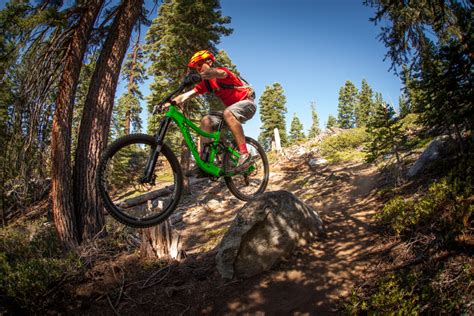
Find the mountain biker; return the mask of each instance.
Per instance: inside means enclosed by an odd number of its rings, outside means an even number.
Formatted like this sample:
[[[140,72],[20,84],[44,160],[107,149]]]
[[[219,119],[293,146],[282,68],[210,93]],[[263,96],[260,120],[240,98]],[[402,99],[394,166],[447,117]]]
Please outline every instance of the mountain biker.
[[[202,50],[195,53],[191,58],[188,64],[190,71],[194,70],[199,73],[201,80],[194,88],[189,91],[177,96],[172,100],[180,106],[193,97],[207,93],[212,93],[221,99],[226,107],[223,111],[220,111],[220,118],[216,112],[212,112],[202,118],[200,124],[201,130],[212,133],[218,125],[222,117],[232,133],[238,146],[240,157],[237,165],[234,171],[239,172],[249,167],[254,160],[248,151],[243,129],[241,124],[252,118],[256,111],[256,106],[254,102],[254,94],[252,89],[237,76],[228,69],[223,67],[212,67],[215,60],[214,55],[207,50]],[[199,177],[206,175],[198,166],[186,174],[188,176],[195,175]],[[200,136],[200,151],[201,159],[203,159],[203,151],[205,144],[209,143],[209,139]]]

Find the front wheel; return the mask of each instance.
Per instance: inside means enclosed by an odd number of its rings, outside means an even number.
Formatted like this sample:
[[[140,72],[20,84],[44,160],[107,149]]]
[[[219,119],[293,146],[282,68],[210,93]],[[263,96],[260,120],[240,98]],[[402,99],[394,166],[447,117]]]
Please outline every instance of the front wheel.
[[[267,186],[269,179],[269,166],[267,157],[261,145],[255,140],[249,137],[246,137],[247,149],[254,159],[254,162],[249,169],[236,175],[229,177],[224,177],[227,186],[233,195],[244,201],[248,201],[253,199],[264,192]],[[234,168],[238,160],[238,158],[230,151],[226,151],[224,157],[223,165],[225,170],[230,170]],[[233,150],[237,151],[238,147],[234,140],[231,146]]]
[[[151,154],[155,150],[157,143],[154,137],[143,134],[131,134],[116,140],[105,150],[100,162],[96,180],[96,184],[106,210],[117,220],[125,225],[137,228],[144,228],[156,225],[167,219],[178,205],[181,195],[183,183],[182,173],[177,159],[171,150],[164,144],[161,150],[151,180],[147,183],[142,183],[146,164]]]

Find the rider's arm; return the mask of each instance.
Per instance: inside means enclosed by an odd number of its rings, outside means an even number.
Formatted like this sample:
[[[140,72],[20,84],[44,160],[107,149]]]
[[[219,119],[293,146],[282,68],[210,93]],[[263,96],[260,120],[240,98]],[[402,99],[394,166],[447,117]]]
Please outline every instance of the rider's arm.
[[[179,95],[172,99],[175,103],[176,101],[177,106],[183,110],[183,103],[197,95],[197,92],[193,89]],[[167,110],[167,109],[171,104],[168,102],[163,105],[163,110]]]
[[[228,75],[224,70],[215,68],[209,68],[204,71],[200,73],[202,79],[205,80],[217,78],[226,78]]]
[[[172,100],[176,102],[176,103],[180,105],[197,95],[197,92],[193,89],[192,89],[188,91],[180,95],[179,95]]]

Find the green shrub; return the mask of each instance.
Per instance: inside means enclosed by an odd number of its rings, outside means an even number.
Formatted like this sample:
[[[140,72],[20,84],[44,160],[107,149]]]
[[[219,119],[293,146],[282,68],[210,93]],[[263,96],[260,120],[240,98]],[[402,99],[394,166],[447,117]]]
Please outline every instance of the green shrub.
[[[53,227],[45,223],[36,222],[25,225],[18,225],[0,228],[0,282],[0,297],[4,297],[8,303],[25,310],[36,311],[41,310],[51,297],[45,297],[51,288],[66,276],[76,274],[80,265],[80,261],[77,256],[73,254],[63,255]]]
[[[415,292],[416,278],[410,274],[403,284],[399,276],[394,273],[390,273],[377,281],[372,294],[365,298],[361,294],[353,290],[349,300],[343,304],[344,311],[352,315],[357,315],[361,313],[389,315],[387,314],[408,315],[418,315],[420,310],[419,301],[419,295]]]
[[[465,157],[456,163],[452,161],[440,163],[447,176],[431,184],[423,194],[409,198],[395,196],[387,203],[377,218],[392,229],[396,234],[401,235],[400,241],[409,246],[415,260],[408,259],[402,269],[398,268],[393,272],[378,278],[371,284],[367,284],[353,291],[351,297],[343,304],[344,312],[351,314],[385,315],[389,314],[406,315],[414,314],[455,315],[467,315],[472,303],[472,286],[473,272],[471,254],[457,251],[464,240],[470,239],[472,218],[474,207],[472,202],[474,171],[473,157]],[[423,236],[436,237],[427,244]]]
[[[348,300],[344,302],[342,308],[347,314],[356,315],[362,314],[377,315],[387,315],[391,314],[402,315],[417,315],[421,313],[430,314],[458,314],[464,311],[469,303],[468,293],[472,277],[471,265],[467,263],[460,265],[454,261],[447,262],[428,267],[418,268],[408,271],[402,270],[390,273],[378,279],[371,289],[365,289],[369,292],[365,295],[361,290],[357,291],[353,290]],[[446,275],[451,276],[446,279]]]
[[[399,270],[380,277],[373,285],[365,289],[353,290],[349,299],[344,302],[342,306],[345,313],[353,315],[365,314],[374,315],[417,315],[421,313],[428,314],[463,314],[468,307],[469,301],[469,291],[472,281],[472,266],[468,263],[470,259],[466,256],[461,258],[451,258],[444,262],[428,262],[424,265],[416,266],[409,270]]]
[[[415,225],[419,230],[429,226],[431,230],[443,233],[443,237],[454,237],[466,228],[464,221],[472,215],[473,207],[469,202],[469,198],[471,193],[471,187],[458,179],[454,180],[450,183],[446,177],[430,185],[425,195],[418,198],[413,198],[405,199],[399,196],[393,197],[384,207],[383,211],[375,216],[382,222],[390,226],[396,234],[400,234],[408,229],[414,229]]]
[[[279,159],[279,153],[275,151],[270,151],[266,153],[269,164],[271,164],[276,163]]]
[[[361,148],[367,140],[368,136],[364,128],[353,128],[345,131],[339,134],[325,138],[319,146],[320,152],[322,156],[332,162],[345,161],[360,161],[364,159],[365,155]]]
[[[414,113],[410,113],[400,120],[402,130],[406,132],[406,131],[413,130],[411,131],[419,129],[423,127],[419,122],[418,124],[419,116],[419,115]]]

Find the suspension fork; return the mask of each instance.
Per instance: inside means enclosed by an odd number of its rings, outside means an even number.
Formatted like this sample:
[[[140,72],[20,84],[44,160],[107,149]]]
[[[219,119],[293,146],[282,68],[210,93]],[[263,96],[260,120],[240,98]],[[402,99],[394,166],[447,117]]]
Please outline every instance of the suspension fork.
[[[141,183],[150,183],[152,180],[153,174],[159,154],[161,151],[163,144],[164,138],[166,134],[168,128],[172,120],[170,117],[165,117],[160,124],[159,130],[156,137],[157,143],[156,147],[152,151],[148,159],[144,172],[144,176],[140,180]]]

